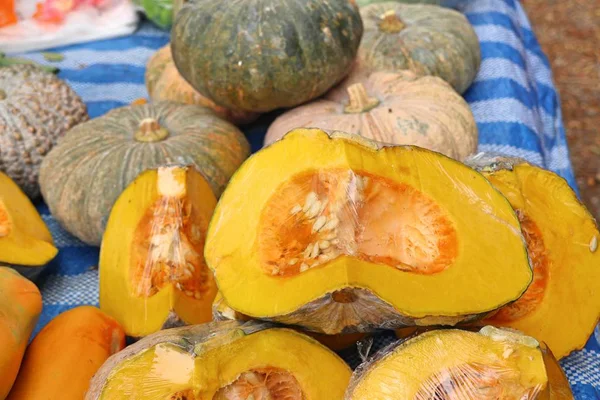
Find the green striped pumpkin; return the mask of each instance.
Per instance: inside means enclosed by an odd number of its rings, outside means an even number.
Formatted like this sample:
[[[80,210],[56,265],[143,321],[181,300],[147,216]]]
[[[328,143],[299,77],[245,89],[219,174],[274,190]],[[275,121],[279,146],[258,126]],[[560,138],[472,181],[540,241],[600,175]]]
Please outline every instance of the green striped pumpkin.
[[[71,129],[45,157],[40,170],[40,183],[42,194],[52,214],[66,230],[87,244],[99,246],[111,208],[118,196],[135,177],[145,170],[172,163],[195,165],[207,179],[217,197],[221,194],[230,177],[250,154],[250,146],[242,132],[232,124],[221,119],[208,108],[167,102],[121,107]]]
[[[358,53],[359,67],[370,72],[384,71],[395,72],[410,70],[420,76],[432,75],[440,77],[452,85],[457,92],[462,93],[470,86],[480,68],[481,58],[479,40],[472,26],[463,14],[452,9],[426,4],[404,4],[393,1],[371,4],[361,8],[360,12],[364,25],[364,34]]]

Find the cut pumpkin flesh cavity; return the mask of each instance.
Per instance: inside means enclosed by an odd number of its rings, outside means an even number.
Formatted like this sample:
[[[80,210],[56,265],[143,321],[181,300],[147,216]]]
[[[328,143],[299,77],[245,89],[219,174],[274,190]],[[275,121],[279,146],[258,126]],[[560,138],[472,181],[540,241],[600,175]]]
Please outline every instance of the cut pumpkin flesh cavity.
[[[53,245],[52,236],[37,210],[22,190],[4,173],[0,172],[0,264],[18,267],[19,272],[27,276],[31,276],[28,272],[46,264],[54,258],[59,250]]]
[[[243,164],[231,180],[216,209],[207,234],[206,258],[226,302],[232,309],[254,318],[272,320],[327,334],[365,332],[377,328],[396,328],[408,325],[454,324],[475,318],[517,299],[529,285],[532,275],[518,219],[507,200],[478,172],[438,153],[412,146],[382,147],[359,136],[338,132],[329,135],[319,129],[297,129],[255,154]]]
[[[600,253],[597,249],[600,233],[593,217],[579,201],[566,181],[554,173],[529,164],[522,160],[487,155],[480,155],[469,162],[481,170],[489,180],[510,202],[519,217],[533,267],[534,276],[532,284],[520,299],[502,308],[484,323],[515,328],[546,343],[559,359],[584,346],[600,318]]]
[[[345,400],[402,400],[407,399],[424,400],[433,399],[456,400],[491,400],[502,399],[511,400],[549,398],[557,400],[561,397],[547,397],[549,385],[549,378],[546,370],[543,353],[535,339],[517,332],[486,326],[478,332],[473,332],[451,329],[426,332],[406,341],[359,368],[354,374],[346,394]]]
[[[153,334],[130,346],[108,360],[93,379],[86,400],[108,399],[112,400],[127,399],[161,400],[170,399],[203,400],[323,400],[342,399],[352,372],[340,357],[311,338],[292,330],[251,322],[243,324],[233,321],[227,321],[171,329]]]
[[[129,336],[143,336],[165,327],[211,321],[211,306],[216,293],[216,288],[212,274],[205,264],[203,254],[206,229],[217,201],[208,183],[194,167],[167,166],[144,172],[137,177],[119,197],[112,209],[102,243],[100,255],[100,307],[122,325]]]

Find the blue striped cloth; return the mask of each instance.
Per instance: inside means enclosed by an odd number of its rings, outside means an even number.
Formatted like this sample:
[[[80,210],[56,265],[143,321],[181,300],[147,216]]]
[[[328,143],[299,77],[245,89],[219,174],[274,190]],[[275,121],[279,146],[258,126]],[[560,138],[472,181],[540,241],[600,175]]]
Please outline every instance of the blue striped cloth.
[[[475,29],[480,40],[483,59],[479,75],[465,96],[471,106],[478,124],[481,151],[497,151],[524,158],[533,163],[557,172],[575,188],[575,179],[570,163],[558,96],[554,87],[549,63],[540,47],[522,7],[516,0],[473,0],[459,2],[458,8],[465,13]],[[153,52],[168,42],[168,34],[144,23],[135,34],[127,37],[53,49],[63,54],[66,58],[55,65],[61,68],[60,77],[68,81],[88,105],[90,116],[97,117],[116,107],[123,106],[138,98],[148,96],[144,84],[144,66]],[[44,308],[36,332],[58,314],[73,307],[84,304],[98,305],[98,248],[86,246],[63,230],[50,215],[46,206],[41,202],[38,207],[50,229],[60,250],[58,255],[51,263],[41,283],[44,300]],[[576,352],[562,362],[578,400],[600,399],[600,344],[592,337],[584,350]],[[266,127],[264,118],[260,123],[245,129],[254,151],[261,147]],[[24,56],[42,63],[46,63],[41,53],[31,53]],[[382,334],[376,341],[377,347],[391,341],[390,335]],[[356,354],[344,353],[345,358],[354,366],[358,361]]]

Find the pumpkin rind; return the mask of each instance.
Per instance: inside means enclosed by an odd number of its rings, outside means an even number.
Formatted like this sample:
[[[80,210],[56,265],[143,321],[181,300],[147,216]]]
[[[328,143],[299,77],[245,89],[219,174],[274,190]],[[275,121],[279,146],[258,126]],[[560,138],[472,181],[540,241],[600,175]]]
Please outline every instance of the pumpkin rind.
[[[56,143],[57,139],[73,126],[88,119],[87,109],[81,99],[68,85],[53,74],[33,65],[22,64],[0,68],[0,169],[16,182],[31,199],[39,196],[38,173],[43,158]]]
[[[415,145],[439,152],[455,159],[462,160],[476,151],[478,142],[478,133],[476,123],[470,108],[466,101],[441,79],[436,77],[418,77],[410,71],[402,71],[398,73],[376,72],[367,77],[359,72],[354,72],[341,84],[330,92],[322,99],[300,106],[281,115],[270,126],[265,137],[265,146],[281,138],[289,131],[296,128],[307,127],[319,128],[329,132],[339,130],[360,135],[385,144],[408,145]],[[349,111],[351,106],[357,106],[356,110]]]
[[[174,162],[194,165],[205,176],[216,196],[219,196],[232,174],[250,153],[250,146],[244,135],[233,125],[221,119],[209,109],[203,107],[166,102],[152,104],[120,107],[102,116],[73,128],[48,155],[42,164],[40,178],[42,192],[52,214],[64,228],[86,243],[99,246],[112,205],[119,195],[130,182],[143,171]],[[141,121],[155,119],[166,131],[166,136],[161,140],[145,142],[135,140]]]
[[[361,8],[361,14],[364,24],[364,34],[358,53],[358,62],[361,68],[371,71],[396,71],[408,69],[419,75],[432,75],[440,77],[449,83],[460,93],[466,91],[475,78],[481,64],[481,52],[478,38],[469,22],[463,14],[452,9],[431,5],[402,4],[394,1],[374,4]],[[385,28],[384,20],[388,20],[389,28]]]
[[[241,111],[234,111],[217,105],[213,101],[199,93],[183,79],[176,68],[171,55],[170,45],[166,45],[155,53],[150,59],[147,65],[145,77],[147,89],[151,99],[156,102],[159,101],[172,101],[187,104],[194,104],[211,108],[221,117],[235,124],[247,124],[257,119],[260,114]]]
[[[180,73],[195,89],[221,106],[255,112],[266,112],[283,107],[292,107],[320,96],[337,83],[348,73],[356,55],[363,29],[357,6],[352,1],[344,0],[252,0],[232,3],[219,0],[207,0],[199,2],[186,3],[177,14],[172,30],[171,43],[174,61]]]

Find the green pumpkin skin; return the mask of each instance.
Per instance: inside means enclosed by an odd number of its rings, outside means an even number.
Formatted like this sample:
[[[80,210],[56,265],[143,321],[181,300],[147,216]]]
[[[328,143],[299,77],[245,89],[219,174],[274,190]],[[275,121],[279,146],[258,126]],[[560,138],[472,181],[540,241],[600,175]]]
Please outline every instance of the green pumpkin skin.
[[[250,154],[250,146],[245,136],[232,124],[220,118],[206,107],[166,102],[157,103],[117,108],[100,117],[79,125],[69,131],[46,156],[40,168],[40,185],[43,196],[52,214],[66,230],[87,244],[99,246],[112,207],[121,192],[143,171],[167,164],[178,164],[195,165],[207,180],[216,196],[220,196],[231,176]],[[154,137],[157,141],[141,141],[139,124],[142,120],[155,119],[163,129]],[[169,134],[162,139],[164,131]]]
[[[358,56],[360,68],[371,72],[382,71],[396,72],[408,69],[421,76],[430,75],[437,76],[450,83],[457,92],[462,93],[468,89],[478,72],[481,62],[481,55],[479,41],[474,29],[464,15],[457,11],[439,6],[422,4],[405,4],[391,1],[364,6],[360,11],[364,24],[364,33]]]
[[[293,107],[318,97],[342,80],[349,72],[356,55],[363,31],[362,21],[354,0],[248,0],[241,1],[197,0],[185,3],[177,13],[171,32],[171,45],[175,65],[183,77],[199,92],[223,107],[254,112],[267,112],[279,108]]]

